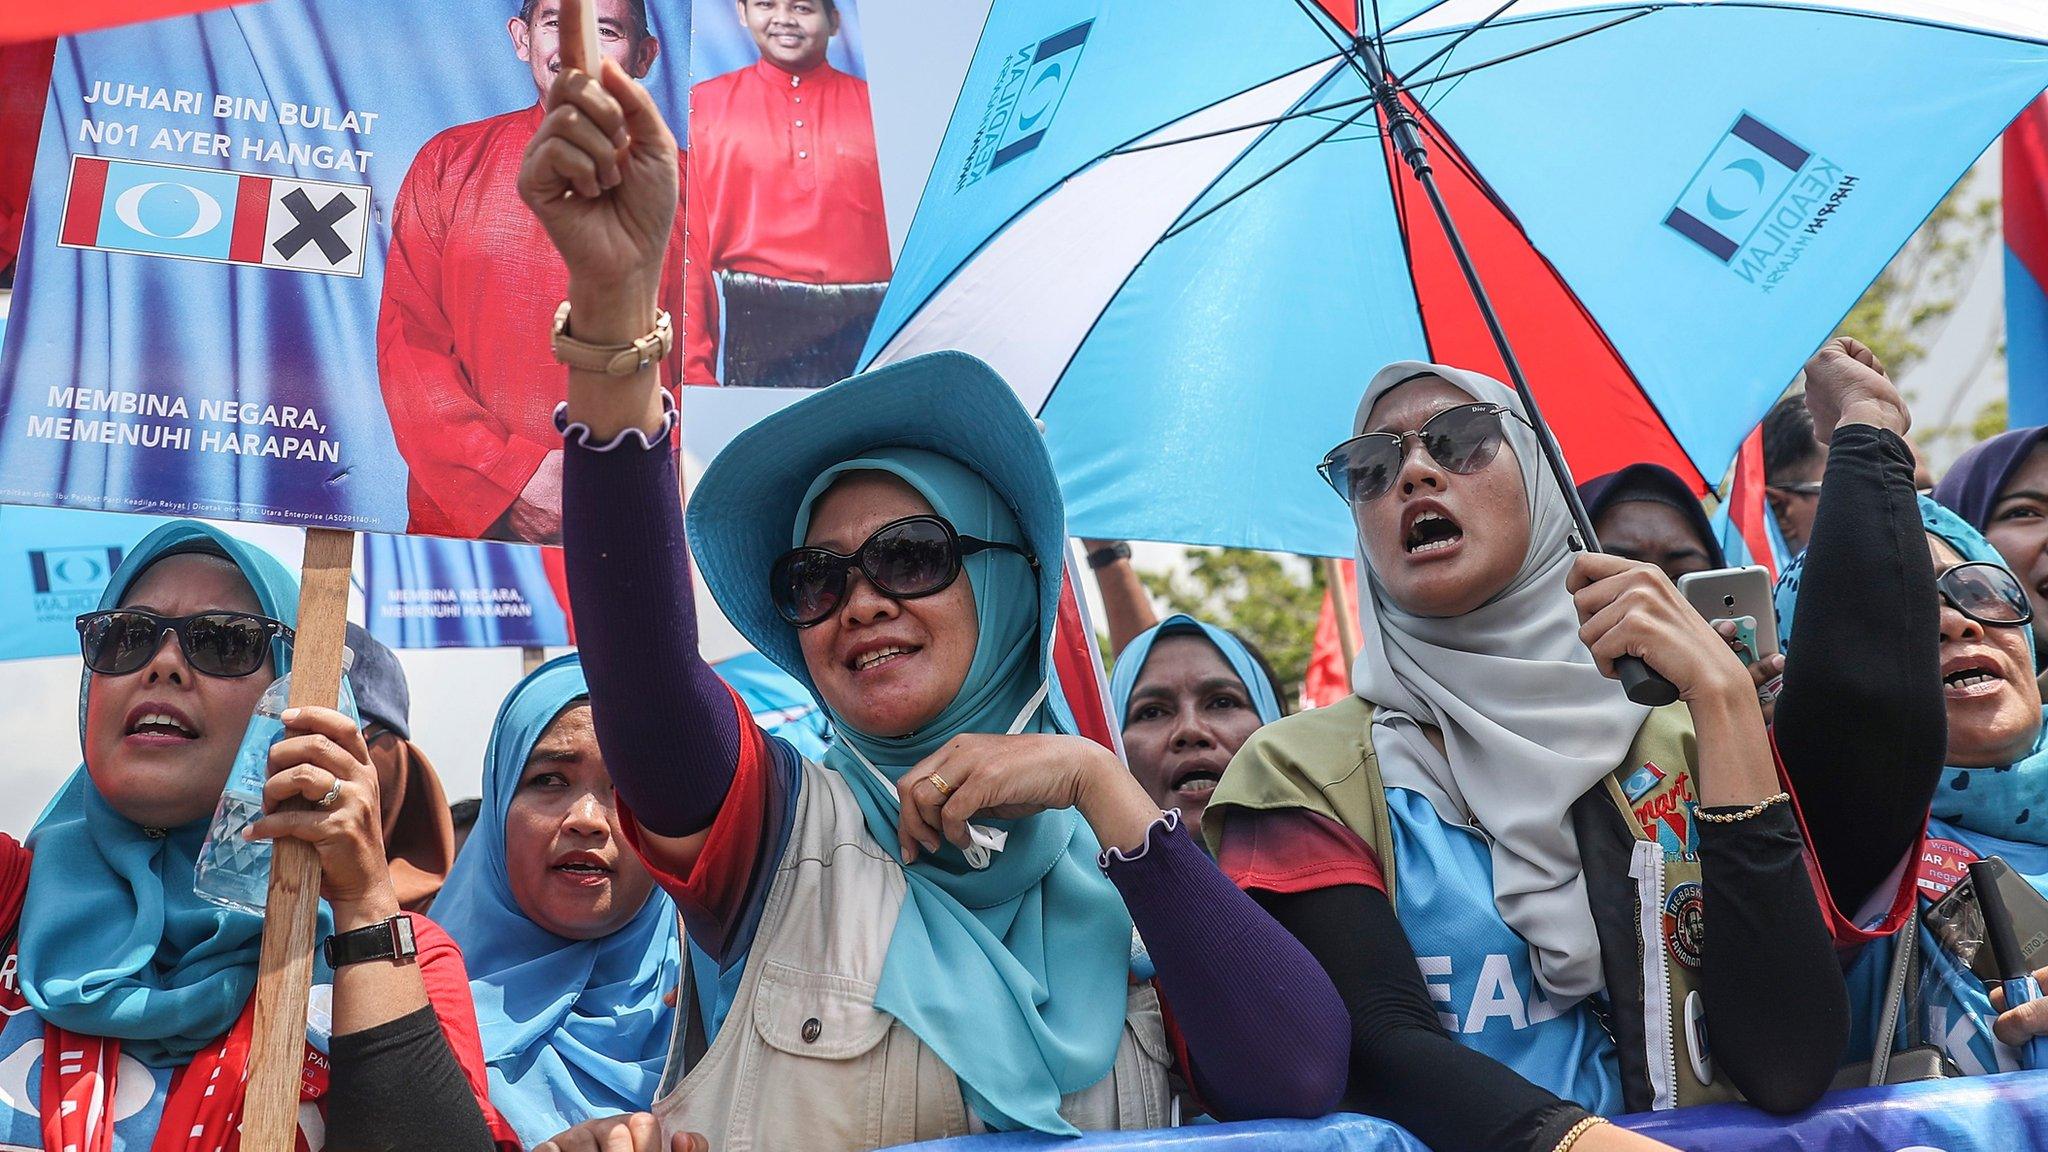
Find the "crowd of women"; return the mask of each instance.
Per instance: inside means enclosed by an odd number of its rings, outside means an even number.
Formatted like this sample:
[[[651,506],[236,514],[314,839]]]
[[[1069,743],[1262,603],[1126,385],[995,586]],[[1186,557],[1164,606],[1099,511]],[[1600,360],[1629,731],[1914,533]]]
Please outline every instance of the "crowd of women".
[[[570,370],[563,410],[566,563],[582,649],[526,676],[497,713],[474,832],[458,853],[434,771],[407,740],[402,679],[373,644],[340,708],[287,711],[254,837],[308,842],[322,860],[321,936],[300,1106],[302,1147],[646,1151],[871,1148],[990,1130],[1083,1131],[1361,1111],[1398,1121],[1438,1150],[1661,1148],[1606,1117],[1729,1099],[1790,1113],[1834,1086],[2015,1069],[2025,1040],[2048,1033],[2048,1004],[2007,1005],[1916,913],[1955,883],[1960,862],[1994,856],[2048,892],[2048,768],[2034,615],[2048,606],[2048,428],[2012,431],[1965,456],[1927,499],[1916,491],[1906,407],[1866,348],[1836,340],[1807,366],[1804,402],[1827,452],[1803,553],[1778,586],[1785,660],[1750,664],[1676,592],[1670,576],[1721,562],[1693,492],[1647,465],[1589,483],[1584,494],[1616,554],[1581,554],[1516,393],[1460,366],[1405,361],[1362,375],[1357,414],[1321,467],[1357,524],[1362,634],[1349,700],[1292,716],[1275,673],[1243,639],[1186,615],[1155,621],[1118,546],[1093,548],[1118,650],[1110,693],[1129,763],[1079,734],[1049,661],[1066,537],[1061,495],[1035,423],[994,371],[946,352],[890,365],[806,398],[741,434],[679,502],[675,404],[657,382],[656,288],[677,199],[676,143],[643,91],[613,65],[558,78],[520,186],[570,268],[569,334],[639,354]],[[82,616],[81,763],[23,846],[0,839],[0,926],[13,944],[0,994],[0,1146],[55,1149],[232,1148],[241,1113],[261,923],[195,896],[193,864],[258,694],[290,665],[295,584],[273,560],[204,525],[176,523],[131,549],[98,611]],[[745,639],[813,692],[834,733],[817,756],[765,731],[699,654],[692,566]],[[1679,690],[1662,709],[1631,704],[1612,676],[1622,656],[1644,659]]]

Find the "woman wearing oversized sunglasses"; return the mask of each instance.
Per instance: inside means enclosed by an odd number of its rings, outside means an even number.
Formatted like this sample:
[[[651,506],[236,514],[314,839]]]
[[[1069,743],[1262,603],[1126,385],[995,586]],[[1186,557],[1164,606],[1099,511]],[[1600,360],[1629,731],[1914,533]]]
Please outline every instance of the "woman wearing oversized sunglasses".
[[[1161,1127],[1169,1123],[1168,1055],[1155,986],[1176,1005],[1191,1077],[1213,1110],[1228,1117],[1321,1114],[1341,1089],[1345,1046],[1341,1002],[1313,958],[1229,882],[1106,750],[1078,737],[1050,680],[1050,646],[1062,581],[1063,507],[1041,436],[1009,388],[984,364],[956,353],[918,357],[818,392],[750,428],[724,449],[692,491],[686,538],[670,444],[677,424],[651,369],[651,358],[567,356],[565,545],[597,735],[627,813],[627,833],[682,910],[691,948],[669,1079],[655,1108],[670,1139],[699,1131],[716,1147],[863,1149],[987,1129],[1048,1131]],[[608,64],[601,83],[565,72],[528,155],[520,186],[570,268],[567,330],[580,342],[624,344],[656,327],[652,290],[676,206],[675,143],[645,93]],[[699,655],[689,567],[693,555],[724,612],[757,649],[812,690],[833,722],[835,741],[820,764],[763,732]],[[591,1148],[618,1119],[565,1132],[552,1147]]]
[[[78,618],[85,672],[81,696],[82,763],[32,830],[27,851],[0,837],[0,934],[17,942],[7,966],[20,975],[0,992],[0,1146],[28,1148],[212,1148],[231,1138],[239,1121],[263,920],[205,902],[192,891],[195,860],[259,695],[288,666],[297,583],[273,558],[202,524],[176,521],[143,538],[109,582],[101,609]],[[446,936],[424,919],[401,913],[382,855],[374,770],[357,725],[340,711],[305,707],[287,715],[286,735],[271,747],[265,816],[252,829],[256,837],[301,839],[318,850],[322,865],[321,933],[333,942],[318,955],[304,1067],[312,1108],[300,1110],[305,1147],[519,1147],[487,1101],[482,1058],[460,957]],[[286,799],[309,802],[296,811],[276,810]]]
[[[1844,1042],[1847,1018],[1840,978],[1746,670],[1654,565],[1572,551],[1570,518],[1514,392],[1493,380],[1458,368],[1410,362],[1386,367],[1368,385],[1350,438],[1330,453],[1321,470],[1353,511],[1366,590],[1353,699],[1266,726],[1232,760],[1204,821],[1221,864],[1315,952],[1348,1000],[1354,1024],[1349,1105],[1396,1118],[1436,1149],[1616,1149],[1657,1146],[1598,1117],[1743,1095],[1773,1111],[1805,1107],[1825,1089]],[[1619,655],[1640,656],[1679,687],[1683,703],[1653,711],[1632,704],[1606,672]]]

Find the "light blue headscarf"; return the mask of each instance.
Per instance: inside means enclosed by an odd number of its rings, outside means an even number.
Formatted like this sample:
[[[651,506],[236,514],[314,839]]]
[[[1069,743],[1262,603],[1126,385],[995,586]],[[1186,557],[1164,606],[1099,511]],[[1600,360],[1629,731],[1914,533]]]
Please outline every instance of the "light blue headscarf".
[[[1217,649],[1242,683],[1262,724],[1270,724],[1281,718],[1282,712],[1269,678],[1247,645],[1233,633],[1184,614],[1175,614],[1149,628],[1131,640],[1117,658],[1111,675],[1110,694],[1116,720],[1120,726],[1127,726],[1130,701],[1153,645],[1162,637],[1182,633],[1202,635]]]
[[[1067,808],[1013,821],[983,821],[1008,833],[1007,846],[978,871],[950,844],[905,868],[910,887],[890,942],[874,1005],[907,1025],[957,1075],[971,1107],[994,1129],[1073,1134],[1078,1131],[1057,1112],[1061,1096],[1101,1080],[1114,1063],[1125,1016],[1131,923],[1119,896],[1095,864],[1099,843],[1077,812]],[[832,716],[836,740],[824,760],[854,791],[871,835],[895,858],[898,806],[894,781],[957,734],[1070,731],[1055,709],[1041,704],[1015,724],[1044,686],[1042,659],[1053,617],[1039,602],[1039,583],[1022,556],[992,549],[966,558],[963,572],[973,592],[980,632],[970,668],[957,697],[926,728],[904,738],[871,736]],[[1003,499],[979,474],[953,459],[920,448],[875,448],[825,470],[810,487],[794,520],[793,542],[803,543],[814,503],[838,478],[852,472],[884,472],[908,483],[963,535],[1024,545],[1024,535]],[[816,691],[801,663],[785,669]],[[853,750],[872,763],[885,779],[868,770]]]
[[[206,902],[192,892],[194,868],[209,820],[204,818],[154,837],[112,809],[81,764],[29,834],[34,861],[20,923],[22,992],[44,1020],[76,1033],[121,1039],[124,1052],[153,1067],[176,1067],[231,1029],[255,986],[262,920]],[[272,556],[203,523],[179,520],[155,530],[138,543],[112,577],[99,603],[102,609],[116,607],[148,566],[168,556],[195,552],[220,556],[235,564],[251,587],[264,614],[290,625],[296,621],[297,580]],[[278,675],[289,669],[290,649],[274,643],[272,667]],[[80,729],[83,738],[92,673],[86,671],[81,682]],[[319,936],[331,931],[331,916],[323,903]]]
[[[2044,710],[2044,720],[2029,754],[2013,764],[1991,768],[1946,767],[1932,800],[1932,815],[1966,829],[2012,841],[2048,844],[2048,710]],[[1967,562],[1983,561],[2007,566],[2001,556],[1978,531],[1952,511],[1924,495],[1917,498],[1924,529],[1947,543]],[[1802,554],[1781,576],[1774,596],[1782,645],[1788,651],[1797,596],[1806,556]],[[2021,628],[2025,637],[2032,657],[2032,629]]]
[[[678,983],[679,943],[675,905],[657,888],[625,926],[600,939],[577,941],[555,935],[531,921],[515,902],[506,868],[505,819],[532,750],[557,716],[589,693],[577,655],[550,660],[520,682],[501,706],[489,743],[480,816],[432,908],[432,915],[461,947],[469,969],[492,1100],[529,1147],[594,1117],[647,1110],[653,1100],[668,1048],[673,1012],[662,1001]]]

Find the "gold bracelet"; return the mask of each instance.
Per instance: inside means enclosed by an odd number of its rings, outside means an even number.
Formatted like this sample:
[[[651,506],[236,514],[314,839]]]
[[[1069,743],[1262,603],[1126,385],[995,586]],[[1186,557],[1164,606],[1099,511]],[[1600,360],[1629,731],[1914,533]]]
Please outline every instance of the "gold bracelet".
[[[1566,1133],[1554,1147],[1552,1152],[1568,1152],[1580,1138],[1593,1128],[1610,1123],[1606,1118],[1596,1116],[1588,1116],[1577,1123]]]
[[[1703,810],[1695,811],[1696,819],[1702,822],[1720,824],[1731,824],[1754,818],[1773,805],[1790,801],[1789,793],[1781,791],[1758,802],[1748,808],[1732,813],[1710,813]]]

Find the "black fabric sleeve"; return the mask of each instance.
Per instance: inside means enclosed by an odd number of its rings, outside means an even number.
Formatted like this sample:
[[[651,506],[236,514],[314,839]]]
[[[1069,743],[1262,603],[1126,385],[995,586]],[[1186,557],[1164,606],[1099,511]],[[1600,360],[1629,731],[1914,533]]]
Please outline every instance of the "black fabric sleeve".
[[[603,452],[586,446],[579,431],[564,443],[564,555],[578,641],[591,698],[593,723],[613,782],[643,828],[662,836],[679,837],[701,832],[715,819],[737,772],[741,734],[739,715],[729,689],[700,654],[694,590],[675,463],[667,440],[644,447],[627,437]]]
[[[1777,804],[1750,818],[1733,823],[1698,822],[1707,932],[1701,951],[1701,990],[1715,1063],[1751,1104],[1768,1112],[1785,1113],[1808,1107],[1826,1091],[1847,1045],[1851,1017],[1840,965],[1806,869],[1803,843],[1789,805]],[[1740,810],[1706,808],[1709,814]]]
[[[1939,598],[1914,486],[1912,453],[1899,435],[1867,425],[1851,425],[1833,434],[1817,515],[1801,577],[1783,687],[1775,712],[1775,736],[1785,772],[1798,797],[1810,846],[1839,911],[1853,915],[1889,876],[1921,835],[1946,756],[1946,720],[1939,675]]]
[[[330,1047],[332,1065],[327,1106],[327,1152],[396,1152],[427,1148],[493,1152],[495,1144],[476,1097],[448,1045],[435,1012],[430,1005],[392,1021],[353,1034],[333,1036]]]
[[[1328,973],[1344,1003],[1351,1022],[1350,1073],[1342,1107],[1401,1124],[1437,1152],[1547,1152],[1589,1112],[1528,1082],[1516,1072],[1447,1035],[1428,996],[1410,944],[1386,894],[1364,885],[1340,885],[1290,895],[1256,890],[1251,894],[1314,955]]]

